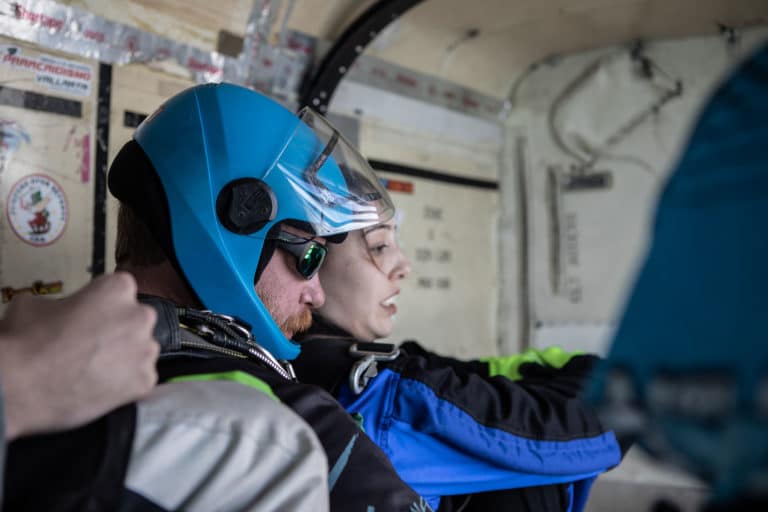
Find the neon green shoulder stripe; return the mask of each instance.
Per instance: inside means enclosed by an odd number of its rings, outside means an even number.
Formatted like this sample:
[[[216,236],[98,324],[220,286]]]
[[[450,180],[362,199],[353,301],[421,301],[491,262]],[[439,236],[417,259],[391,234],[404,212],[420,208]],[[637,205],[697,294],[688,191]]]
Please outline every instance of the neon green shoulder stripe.
[[[518,354],[508,356],[484,358],[480,360],[489,363],[489,373],[491,377],[499,375],[504,376],[512,380],[520,380],[521,376],[519,372],[519,367],[525,363],[533,363],[556,368],[562,368],[574,356],[583,354],[583,352],[566,352],[561,347],[553,346],[542,350],[532,348]]]
[[[262,380],[254,376],[242,371],[231,371],[228,372],[201,374],[179,376],[171,379],[167,382],[211,381],[233,381],[256,389],[268,395],[276,401],[280,401],[268,384]]]

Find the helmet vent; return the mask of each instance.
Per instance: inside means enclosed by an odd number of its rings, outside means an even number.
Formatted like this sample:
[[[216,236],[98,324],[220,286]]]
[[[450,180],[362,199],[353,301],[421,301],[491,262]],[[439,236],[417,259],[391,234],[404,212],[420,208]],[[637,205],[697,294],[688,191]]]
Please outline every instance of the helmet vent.
[[[254,178],[241,178],[230,182],[223,187],[218,196],[216,204],[217,214],[220,222],[230,231],[244,235],[251,234],[259,230],[275,217],[276,205],[276,200],[270,187],[262,181]]]

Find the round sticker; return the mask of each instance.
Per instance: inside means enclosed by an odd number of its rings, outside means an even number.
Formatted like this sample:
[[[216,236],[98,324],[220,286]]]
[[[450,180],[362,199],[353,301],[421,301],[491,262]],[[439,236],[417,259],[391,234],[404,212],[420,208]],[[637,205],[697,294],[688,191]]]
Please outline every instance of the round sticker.
[[[62,234],[66,226],[68,218],[68,207],[66,198],[62,189],[55,181],[47,176],[39,174],[27,175],[17,182],[10,191],[7,202],[7,215],[10,225],[17,236],[27,243],[37,246],[45,246],[54,243]]]

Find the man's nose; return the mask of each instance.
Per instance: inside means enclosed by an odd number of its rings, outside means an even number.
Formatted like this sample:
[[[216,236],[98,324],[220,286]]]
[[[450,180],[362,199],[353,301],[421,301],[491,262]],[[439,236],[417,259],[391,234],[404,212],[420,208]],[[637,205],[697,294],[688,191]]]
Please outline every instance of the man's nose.
[[[306,281],[302,290],[301,299],[301,303],[311,308],[319,308],[325,303],[325,294],[319,279],[319,275],[315,274],[311,279]]]

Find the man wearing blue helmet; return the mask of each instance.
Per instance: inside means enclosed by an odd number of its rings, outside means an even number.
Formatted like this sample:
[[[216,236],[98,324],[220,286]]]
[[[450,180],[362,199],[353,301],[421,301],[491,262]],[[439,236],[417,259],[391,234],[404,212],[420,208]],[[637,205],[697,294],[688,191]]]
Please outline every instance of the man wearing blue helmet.
[[[428,510],[422,499],[398,477],[387,458],[360,429],[355,421],[327,392],[296,382],[290,363],[300,350],[291,338],[311,322],[311,310],[323,304],[324,294],[316,274],[325,257],[325,244],[343,238],[346,232],[389,220],[393,205],[364,159],[321,117],[308,110],[297,116],[259,93],[229,84],[209,84],[190,88],[167,101],[138,128],[133,139],[123,147],[110,168],[109,189],[121,201],[116,256],[119,268],[135,275],[141,299],[159,312],[155,335],[162,345],[158,369],[161,384],[150,398],[133,407],[133,416],[109,417],[105,435],[114,450],[98,467],[108,467],[113,500],[107,510],[325,510],[330,495],[330,509],[371,510]],[[27,501],[14,501],[29,510],[42,508],[29,496]],[[38,479],[39,473],[21,471],[18,479]],[[79,492],[91,498],[93,487]]]

